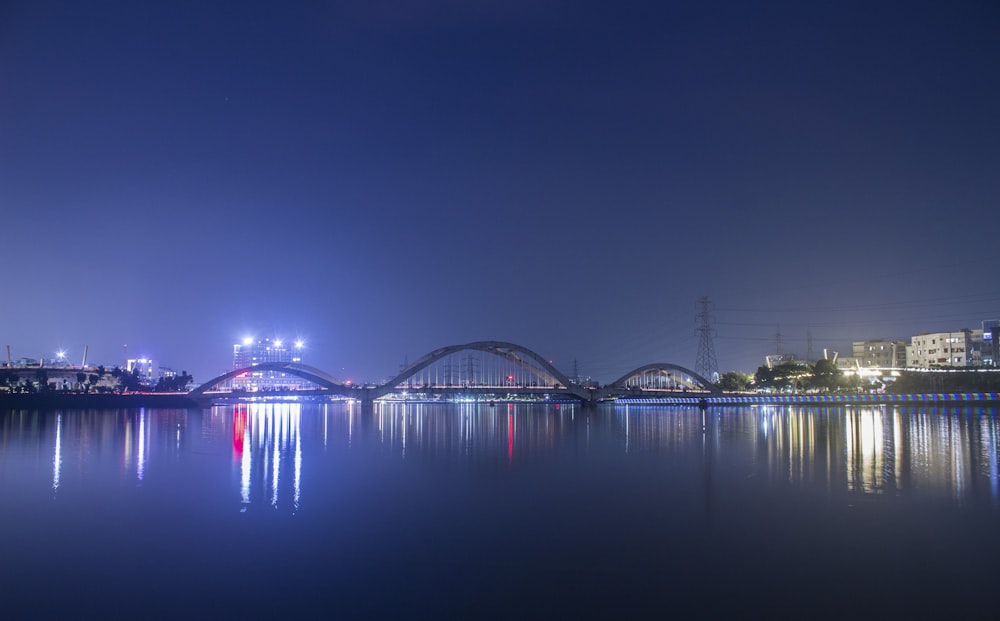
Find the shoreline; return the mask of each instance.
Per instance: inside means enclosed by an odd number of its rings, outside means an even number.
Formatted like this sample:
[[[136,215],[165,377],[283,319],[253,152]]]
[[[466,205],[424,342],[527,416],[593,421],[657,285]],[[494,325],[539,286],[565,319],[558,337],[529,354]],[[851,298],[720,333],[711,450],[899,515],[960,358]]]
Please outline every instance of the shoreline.
[[[654,398],[622,398],[601,402],[606,404],[679,406],[726,407],[753,405],[826,405],[830,406],[871,405],[947,405],[951,404],[1000,405],[1000,393],[962,392],[958,393],[810,395],[683,395]],[[192,397],[185,393],[131,393],[127,394],[58,393],[0,394],[0,411],[31,409],[38,410],[73,409],[165,408],[175,409],[209,409],[221,398],[217,397]]]

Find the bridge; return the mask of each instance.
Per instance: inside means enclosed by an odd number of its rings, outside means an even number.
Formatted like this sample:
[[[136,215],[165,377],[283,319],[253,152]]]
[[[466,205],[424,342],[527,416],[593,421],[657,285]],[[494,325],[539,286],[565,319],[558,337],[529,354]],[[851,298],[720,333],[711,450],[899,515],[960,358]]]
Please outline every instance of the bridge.
[[[379,399],[430,399],[468,397],[499,399],[569,399],[587,403],[595,403],[624,397],[654,399],[682,396],[691,397],[721,395],[722,391],[705,378],[682,366],[668,363],[653,363],[640,366],[606,386],[585,384],[567,376],[542,356],[524,346],[500,341],[479,341],[436,349],[408,365],[395,377],[379,385],[355,385],[341,380],[317,368],[293,362],[271,362],[229,372],[211,379],[188,393],[191,398],[297,395],[319,395],[357,399],[367,404]],[[268,372],[289,375],[305,380],[316,388],[243,393],[219,387],[241,376]]]

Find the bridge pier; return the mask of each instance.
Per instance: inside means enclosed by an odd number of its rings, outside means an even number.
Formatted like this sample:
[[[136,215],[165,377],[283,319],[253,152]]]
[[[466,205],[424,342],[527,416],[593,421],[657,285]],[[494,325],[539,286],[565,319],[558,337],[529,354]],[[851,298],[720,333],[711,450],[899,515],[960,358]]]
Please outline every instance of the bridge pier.
[[[370,417],[373,413],[374,398],[372,394],[372,389],[368,387],[361,388],[357,397],[359,399],[361,406],[361,413],[363,417]]]

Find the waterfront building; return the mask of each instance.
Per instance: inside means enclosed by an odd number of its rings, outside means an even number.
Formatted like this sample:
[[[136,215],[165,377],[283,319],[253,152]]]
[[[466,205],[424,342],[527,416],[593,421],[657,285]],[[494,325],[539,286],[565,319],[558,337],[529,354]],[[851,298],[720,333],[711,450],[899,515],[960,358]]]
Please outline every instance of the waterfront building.
[[[302,341],[296,341],[291,348],[281,339],[262,338],[262,339],[247,338],[233,346],[233,370],[250,369],[250,371],[235,378],[230,383],[231,388],[253,391],[299,388],[309,385],[303,380],[293,375],[273,370],[253,371],[252,367],[267,363],[301,363]]]
[[[981,356],[983,366],[993,368],[1000,366],[1000,320],[985,320],[982,322],[983,342]]]
[[[867,340],[869,341],[856,341],[852,343],[853,356],[860,367],[875,368],[899,368],[907,365],[906,353],[907,343],[902,341]]]
[[[983,330],[962,329],[954,332],[926,333],[911,337],[911,344],[906,347],[906,366],[917,368],[982,366]]]

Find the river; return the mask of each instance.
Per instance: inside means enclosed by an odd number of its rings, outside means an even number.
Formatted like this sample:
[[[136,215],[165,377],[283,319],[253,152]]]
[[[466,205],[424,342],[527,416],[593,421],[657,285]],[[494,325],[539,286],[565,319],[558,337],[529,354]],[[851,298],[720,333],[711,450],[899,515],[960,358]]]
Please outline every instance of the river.
[[[994,570],[1000,550],[1000,487],[997,416],[994,408],[745,406],[707,409],[619,404],[586,408],[570,403],[382,403],[364,414],[356,403],[247,403],[200,410],[167,409],[14,411],[0,412],[0,587],[5,618],[317,618],[655,618],[741,614],[774,618],[861,617],[982,618],[994,614]]]

